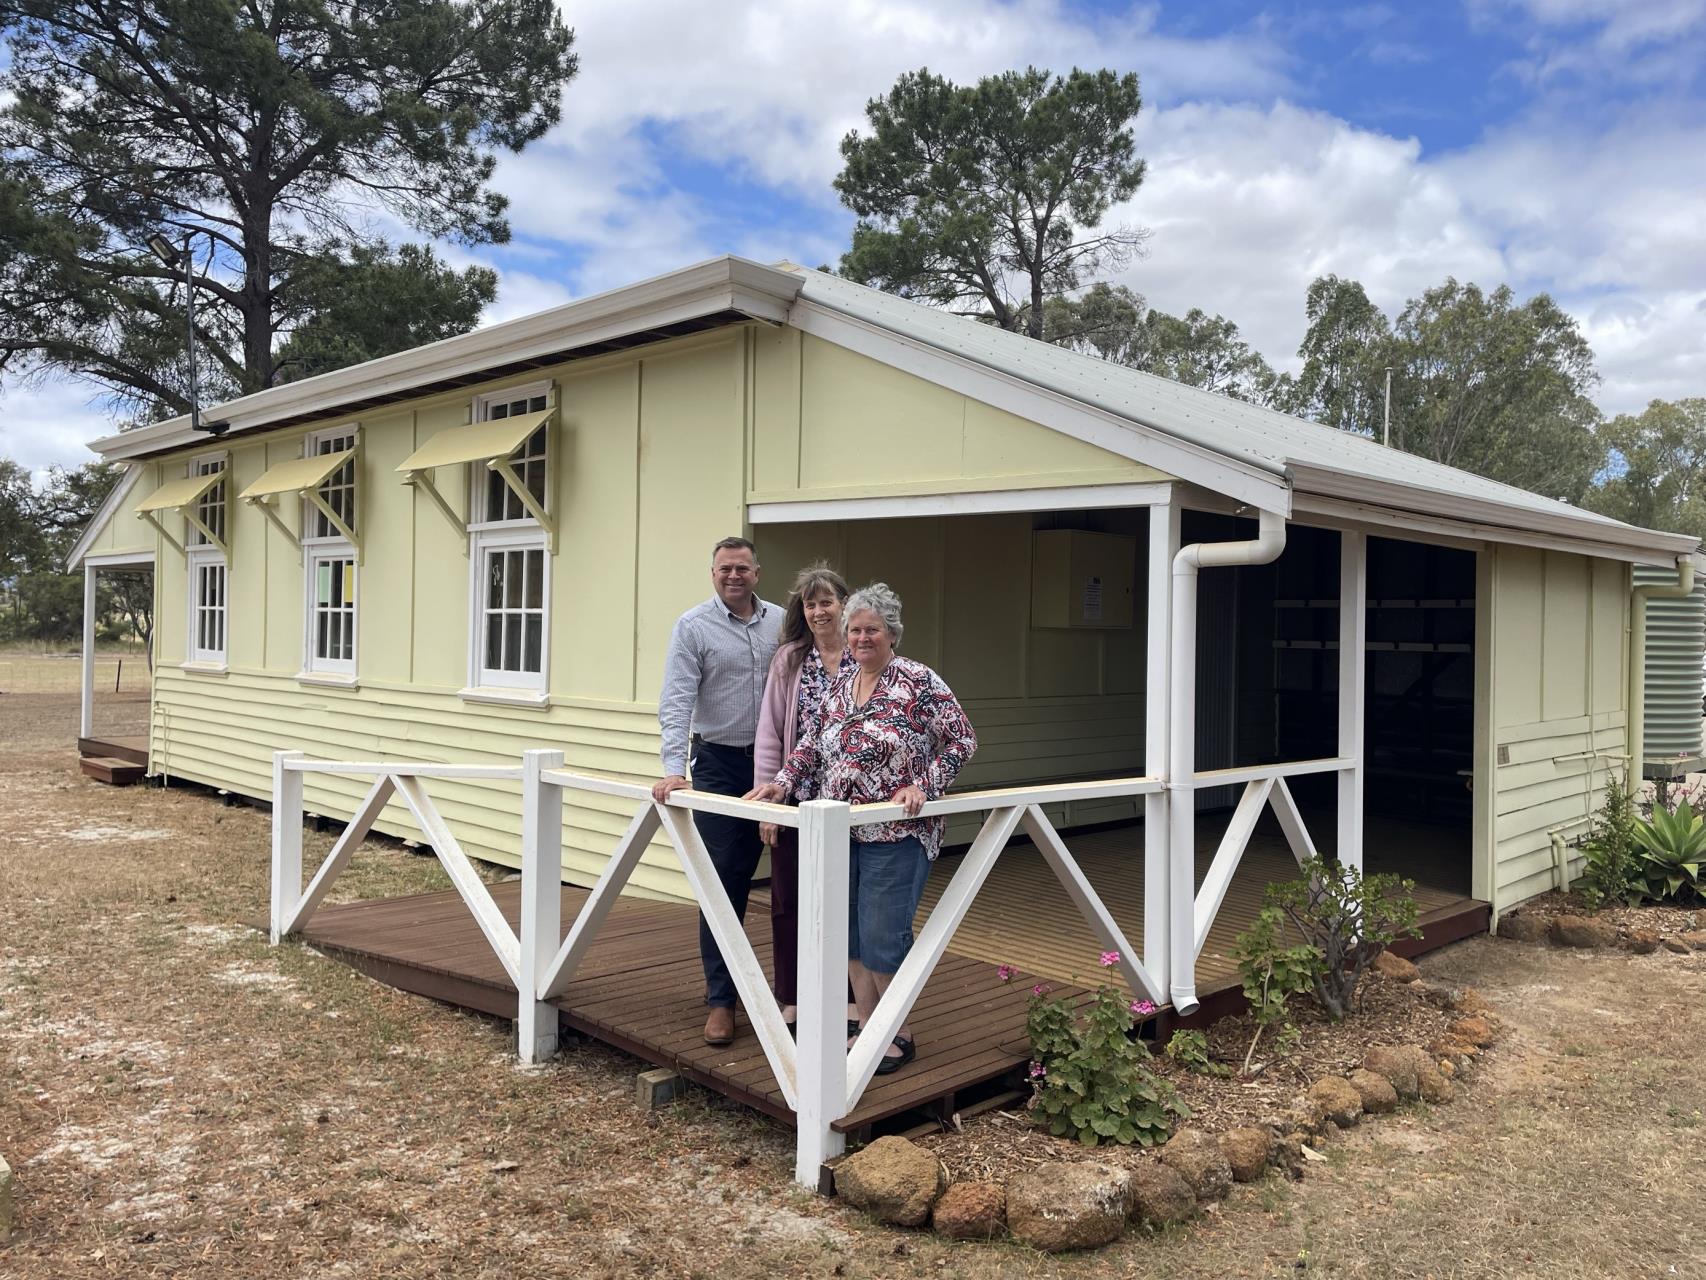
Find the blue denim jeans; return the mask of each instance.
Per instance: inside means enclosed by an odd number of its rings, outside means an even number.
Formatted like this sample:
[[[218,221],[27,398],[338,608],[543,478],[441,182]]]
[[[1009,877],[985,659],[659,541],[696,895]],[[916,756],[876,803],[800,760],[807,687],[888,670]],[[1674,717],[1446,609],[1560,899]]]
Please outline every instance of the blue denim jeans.
[[[873,843],[852,840],[850,850],[849,959],[858,960],[871,972],[888,975],[895,973],[913,945],[912,923],[929,874],[930,862],[918,838],[908,837],[897,841]]]

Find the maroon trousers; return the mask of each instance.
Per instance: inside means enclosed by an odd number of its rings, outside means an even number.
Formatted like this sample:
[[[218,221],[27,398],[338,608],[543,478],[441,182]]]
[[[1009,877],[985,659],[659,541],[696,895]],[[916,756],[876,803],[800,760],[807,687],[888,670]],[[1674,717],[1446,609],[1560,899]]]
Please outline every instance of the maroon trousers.
[[[798,884],[798,830],[788,827],[778,829],[777,843],[772,847],[770,885],[774,980],[775,995],[780,1005],[797,1004]]]

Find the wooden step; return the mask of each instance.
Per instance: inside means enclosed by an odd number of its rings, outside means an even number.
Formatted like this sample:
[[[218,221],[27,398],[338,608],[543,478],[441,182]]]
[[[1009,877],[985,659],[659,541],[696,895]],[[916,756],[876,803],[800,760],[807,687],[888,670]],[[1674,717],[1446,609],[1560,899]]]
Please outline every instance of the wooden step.
[[[119,757],[81,757],[80,764],[83,774],[104,783],[116,786],[128,785],[141,781],[146,772],[145,766]]]
[[[148,737],[144,735],[111,735],[103,737],[79,737],[78,742],[79,755],[89,757],[111,757],[145,766],[148,764]]]

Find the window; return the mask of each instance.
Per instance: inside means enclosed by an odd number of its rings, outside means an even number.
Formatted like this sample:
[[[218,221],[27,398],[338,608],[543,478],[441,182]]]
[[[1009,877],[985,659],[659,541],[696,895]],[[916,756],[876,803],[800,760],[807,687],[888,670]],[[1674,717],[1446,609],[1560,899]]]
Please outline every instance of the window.
[[[356,673],[357,609],[359,568],[357,550],[319,507],[303,502],[304,528],[305,641],[303,671],[353,677]],[[356,526],[356,458],[349,458],[318,486],[317,496],[353,530]],[[304,446],[305,457],[327,456],[357,447],[357,430],[352,424],[309,435]]]
[[[187,659],[193,663],[224,665],[227,658],[229,571],[223,551],[194,524],[186,521],[189,529],[185,546],[189,586],[189,613]],[[196,500],[194,515],[219,540],[227,539],[227,480],[222,478]],[[189,473],[193,478],[225,473],[227,456],[221,453],[198,457],[190,463]]]
[[[543,694],[547,687],[551,559],[548,535],[502,478],[481,464],[475,464],[474,513],[470,548],[471,588],[470,683],[477,687],[524,690]],[[541,426],[510,456],[509,463],[524,487],[548,510],[550,485],[548,426]],[[549,384],[537,384],[476,399],[474,421],[491,421],[546,409],[549,396]]]
[[[357,563],[354,554],[347,550],[327,552],[310,550],[307,560],[308,596],[308,619],[307,670],[353,675],[355,671],[356,606]]]
[[[226,539],[226,481],[222,479],[207,490],[196,502],[196,517],[220,540]],[[221,473],[225,470],[226,458],[224,454],[200,457],[191,464],[191,475],[197,477]],[[188,546],[207,546],[212,544],[202,530],[191,523],[188,532]]]
[[[482,545],[480,563],[482,594],[480,613],[481,642],[479,684],[500,687],[543,688],[547,556],[543,546],[528,542],[488,542]]]
[[[499,475],[480,464],[476,470],[479,488],[478,523],[507,522],[532,519],[518,495],[511,491]],[[542,424],[510,458],[510,464],[525,488],[548,510],[548,426]],[[522,414],[543,411],[547,406],[548,388],[539,385],[480,398],[476,403],[475,421],[493,421]]]
[[[318,488],[318,495],[352,531],[356,529],[356,459],[352,457],[339,466]],[[308,436],[305,456],[324,456],[356,448],[357,440],[355,427],[343,427]],[[318,507],[305,504],[309,519],[305,536],[310,539],[343,538],[335,526]]]

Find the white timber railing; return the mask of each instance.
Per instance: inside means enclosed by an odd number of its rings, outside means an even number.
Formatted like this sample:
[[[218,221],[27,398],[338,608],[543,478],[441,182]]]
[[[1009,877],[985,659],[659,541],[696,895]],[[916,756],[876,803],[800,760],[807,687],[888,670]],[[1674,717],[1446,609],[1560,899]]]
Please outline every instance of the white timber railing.
[[[1164,784],[1150,776],[996,789],[956,794],[925,804],[920,817],[984,813],[984,821],[870,1020],[849,1050],[844,1033],[850,842],[858,826],[905,817],[900,805],[812,800],[793,808],[683,789],[657,804],[647,784],[565,770],[560,750],[526,751],[520,767],[311,760],[298,751],[274,756],[274,794],[272,938],[276,942],[302,929],[394,793],[402,799],[516,987],[518,1055],[526,1062],[542,1061],[557,1051],[557,1005],[655,834],[665,834],[713,934],[774,1077],[797,1122],[796,1180],[815,1189],[823,1162],[843,1149],[835,1124],[853,1111],[1002,853],[1019,830],[1028,835],[1105,952],[1118,952],[1120,972],[1130,987],[1161,1004],[1167,987],[1149,971],[1043,811],[1045,804],[1158,794]],[[790,1037],[765,975],[690,816],[697,811],[798,828],[800,849],[798,1041]],[[429,778],[521,780],[523,841],[519,931],[512,931],[422,785]],[[565,934],[561,914],[563,805],[570,791],[633,802],[633,817]],[[306,889],[302,887],[303,777],[314,772],[372,776],[372,788]]]

